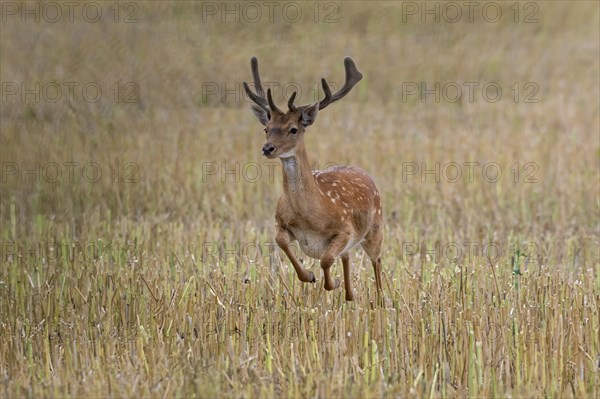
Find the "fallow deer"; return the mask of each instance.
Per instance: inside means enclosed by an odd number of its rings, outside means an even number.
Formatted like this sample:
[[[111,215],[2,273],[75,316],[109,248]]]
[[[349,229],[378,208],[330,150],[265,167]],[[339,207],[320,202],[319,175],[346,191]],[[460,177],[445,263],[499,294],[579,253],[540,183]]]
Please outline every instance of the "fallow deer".
[[[357,167],[339,166],[312,172],[303,139],[305,130],[315,122],[318,112],[348,94],[362,78],[353,60],[347,56],[344,60],[346,78],[343,87],[333,94],[325,78],[321,81],[326,98],[311,105],[294,106],[296,91],[289,97],[287,113],[281,110],[275,105],[269,88],[266,96],[260,79],[257,58],[251,57],[251,69],[256,93],[252,92],[247,83],[243,83],[245,91],[254,103],[251,107],[259,122],[265,126],[266,142],[262,148],[262,154],[270,159],[281,158],[283,168],[283,192],[276,208],[276,242],[290,260],[301,282],[316,282],[314,274],[304,268],[290,248],[290,244],[297,240],[303,253],[319,261],[324,273],[324,289],[331,290],[338,288],[340,284],[339,279],[333,280],[330,274],[330,268],[338,256],[342,259],[345,288],[345,299],[351,301],[355,299],[351,278],[350,250],[360,244],[370,258],[375,274],[376,286],[379,294],[382,288],[381,271],[381,255],[383,235],[381,197],[373,180],[366,172]]]

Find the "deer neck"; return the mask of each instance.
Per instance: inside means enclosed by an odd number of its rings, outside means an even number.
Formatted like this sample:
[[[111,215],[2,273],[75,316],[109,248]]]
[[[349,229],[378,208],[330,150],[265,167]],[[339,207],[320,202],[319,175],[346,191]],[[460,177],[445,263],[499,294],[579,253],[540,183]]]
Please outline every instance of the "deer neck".
[[[315,208],[318,205],[314,199],[320,199],[319,190],[312,172],[305,147],[302,143],[299,143],[296,148],[293,154],[288,157],[281,158],[283,170],[283,184],[284,192],[290,204],[298,211],[314,212]]]

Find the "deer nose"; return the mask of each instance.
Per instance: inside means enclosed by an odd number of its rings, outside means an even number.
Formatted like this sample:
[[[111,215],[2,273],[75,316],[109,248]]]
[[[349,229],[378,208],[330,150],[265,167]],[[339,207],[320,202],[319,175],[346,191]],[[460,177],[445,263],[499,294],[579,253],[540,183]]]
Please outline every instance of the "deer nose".
[[[271,153],[275,151],[275,147],[271,144],[270,143],[266,143],[262,148],[262,151],[263,155],[267,156],[271,154]]]

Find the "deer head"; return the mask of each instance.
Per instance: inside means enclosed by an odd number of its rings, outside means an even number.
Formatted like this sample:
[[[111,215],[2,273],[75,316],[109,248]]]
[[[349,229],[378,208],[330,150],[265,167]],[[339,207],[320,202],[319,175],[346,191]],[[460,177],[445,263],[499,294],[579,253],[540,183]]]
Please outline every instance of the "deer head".
[[[288,101],[288,112],[281,111],[274,102],[269,88],[266,97],[261,81],[258,69],[258,62],[255,56],[251,58],[251,67],[256,93],[252,92],[247,83],[243,82],[244,88],[247,94],[254,103],[251,108],[260,123],[264,125],[267,140],[262,149],[262,154],[268,158],[287,158],[293,156],[299,143],[302,143],[305,129],[315,122],[318,112],[332,103],[341,99],[362,79],[362,75],[358,70],[353,60],[349,57],[344,58],[345,74],[345,83],[339,91],[332,93],[328,84],[324,78],[321,81],[325,95],[325,99],[315,103],[296,107],[294,103],[296,92],[291,95]]]

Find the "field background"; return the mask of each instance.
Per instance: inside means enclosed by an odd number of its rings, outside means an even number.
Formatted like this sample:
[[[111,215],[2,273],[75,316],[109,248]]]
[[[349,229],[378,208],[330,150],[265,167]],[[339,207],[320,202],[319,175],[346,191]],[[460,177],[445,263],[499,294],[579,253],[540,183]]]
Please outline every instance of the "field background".
[[[0,114],[2,178],[0,185],[0,397],[283,397],[526,397],[600,397],[600,175],[600,16],[597,2],[497,2],[503,13],[498,23],[485,21],[479,5],[470,23],[465,12],[456,24],[407,14],[402,2],[293,2],[304,13],[297,23],[284,19],[280,2],[271,23],[266,11],[257,23],[249,9],[227,16],[207,14],[207,2],[120,3],[117,17],[111,2],[96,2],[104,16],[95,24],[84,19],[77,7],[74,22],[25,21],[3,8],[0,43],[2,106]],[[305,136],[308,153],[315,165],[346,164],[361,166],[372,174],[383,196],[385,239],[383,257],[385,304],[377,306],[373,270],[360,249],[353,254],[353,276],[358,301],[346,304],[342,290],[324,292],[318,263],[307,260],[318,284],[301,285],[284,255],[274,248],[274,208],[282,189],[280,166],[261,157],[262,131],[242,95],[241,81],[251,81],[249,59],[257,55],[264,81],[278,83],[274,97],[284,106],[283,86],[294,81],[302,90],[300,103],[314,101],[321,76],[339,85],[343,80],[343,56],[352,56],[365,77],[343,101],[326,108]],[[408,95],[405,89],[423,84],[429,90],[452,81],[464,89],[462,101],[450,101],[455,95]],[[499,102],[486,101],[480,88],[493,81],[503,89]],[[81,88],[92,81],[103,89],[97,102],[84,100]],[[51,82],[79,84],[70,100],[65,90],[56,102]],[[31,94],[21,97],[21,84],[33,89],[40,82],[40,101]],[[452,161],[462,166],[462,177],[453,182]],[[479,82],[469,102],[465,82]],[[441,164],[438,178],[421,172]],[[464,162],[478,162],[471,180]],[[340,261],[331,270],[341,278]],[[495,165],[482,176],[482,165]],[[77,162],[70,177],[68,162]],[[418,174],[406,174],[416,164]],[[123,21],[131,11],[134,22]]]

